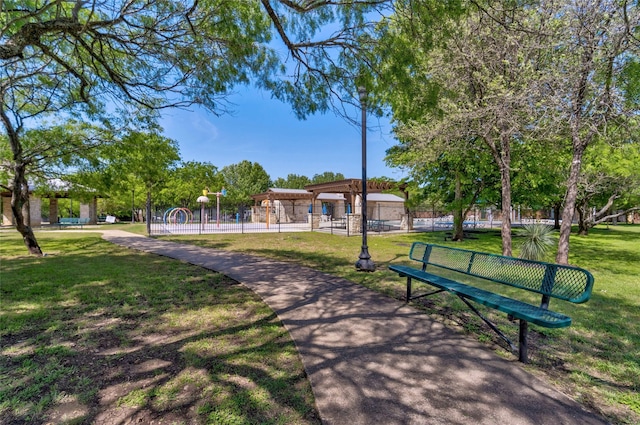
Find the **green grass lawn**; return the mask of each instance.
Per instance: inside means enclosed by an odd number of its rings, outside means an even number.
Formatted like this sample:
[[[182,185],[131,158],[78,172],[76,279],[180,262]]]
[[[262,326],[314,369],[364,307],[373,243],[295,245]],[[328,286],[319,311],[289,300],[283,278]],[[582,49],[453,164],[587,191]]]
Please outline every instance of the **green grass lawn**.
[[[616,424],[640,424],[640,226],[610,226],[593,229],[588,237],[572,235],[570,263],[588,269],[595,276],[595,285],[590,302],[577,305],[557,300],[551,301],[551,308],[573,317],[573,326],[563,329],[546,329],[531,325],[528,369],[591,409],[601,412]],[[377,271],[373,273],[356,272],[354,265],[360,251],[361,237],[346,237],[321,233],[229,234],[210,236],[172,236],[165,239],[215,248],[238,251],[294,262],[346,278],[400,300],[405,296],[405,281],[387,270],[389,263],[402,262],[411,263],[408,254],[411,243],[416,240],[487,252],[501,253],[500,231],[491,231],[473,240],[461,242],[445,242],[443,232],[393,235],[371,235],[368,239],[369,251],[377,265]],[[413,304],[435,320],[442,321],[486,343],[507,359],[514,361],[518,356],[506,351],[498,337],[457,298],[447,294],[421,299]],[[481,308],[514,342],[518,339],[518,325],[508,321],[503,313]],[[554,253],[550,253],[549,261],[553,261]],[[518,243],[518,238],[514,238],[514,248]]]
[[[27,256],[22,241],[15,232],[0,234],[1,279],[0,284],[0,424],[51,424],[134,423],[287,424],[320,424],[312,393],[294,344],[274,313],[252,292],[219,274],[165,258],[130,251],[103,241],[96,233],[40,232],[36,235],[48,256],[39,258]]]
[[[17,418],[27,423],[32,418],[50,418],[70,405],[87,412],[77,420],[77,424],[105,409],[115,415],[122,411],[149,416],[165,415],[174,410],[186,417],[212,423],[317,423],[312,397],[291,341],[273,314],[252,294],[219,275],[167,259],[126,251],[83,233],[38,232],[41,244],[48,257],[28,258],[17,234],[0,234],[2,264],[0,332],[3,356],[0,366],[0,418]],[[551,307],[574,318],[570,328],[552,330],[531,326],[529,355],[531,363],[526,368],[591,409],[601,412],[614,424],[640,424],[640,226],[613,226],[593,229],[589,237],[572,236],[570,262],[593,272],[596,281],[591,301],[578,305],[552,300]],[[379,269],[372,274],[354,271],[360,249],[360,238],[317,233],[283,233],[174,236],[166,239],[220,249],[244,252],[302,264],[355,282],[398,299],[404,298],[405,282],[386,269],[391,262],[406,262],[411,242],[418,240],[499,254],[501,247],[499,232],[493,231],[463,242],[443,242],[443,233],[433,233],[369,236],[369,250]],[[426,314],[486,343],[509,361],[516,361],[516,355],[505,350],[497,337],[455,297],[441,293],[412,304]],[[513,340],[517,340],[517,326],[497,311],[483,310]],[[143,233],[144,226],[122,225],[122,229]],[[136,375],[139,365],[148,365],[149,371]],[[241,409],[248,399],[252,408]],[[103,408],[105,396],[110,404]]]

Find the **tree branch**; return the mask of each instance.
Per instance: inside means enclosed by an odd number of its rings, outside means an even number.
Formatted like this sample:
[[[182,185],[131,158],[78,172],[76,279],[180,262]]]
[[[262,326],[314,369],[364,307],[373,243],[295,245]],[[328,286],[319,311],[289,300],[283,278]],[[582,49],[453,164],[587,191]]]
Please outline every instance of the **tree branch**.
[[[621,216],[623,216],[633,211],[635,211],[640,210],[640,206],[636,206],[623,211],[619,213],[615,214],[608,215],[601,218],[593,221],[593,226],[600,224],[609,220],[617,218]]]

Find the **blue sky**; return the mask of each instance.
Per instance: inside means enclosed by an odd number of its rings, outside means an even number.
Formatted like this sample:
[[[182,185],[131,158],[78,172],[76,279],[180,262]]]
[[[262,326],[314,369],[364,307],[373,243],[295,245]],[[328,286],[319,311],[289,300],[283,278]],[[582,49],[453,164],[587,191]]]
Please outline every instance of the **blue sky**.
[[[182,161],[209,162],[219,168],[245,160],[260,163],[273,180],[279,177],[285,178],[289,174],[305,175],[310,178],[326,171],[341,173],[347,178],[360,178],[362,173],[361,162],[361,135],[360,128],[331,113],[311,116],[304,120],[298,120],[287,104],[270,98],[268,94],[249,87],[240,89],[228,99],[235,112],[218,117],[204,110],[196,109],[189,111],[177,110],[165,111],[160,122],[164,130],[164,135],[179,142]],[[388,121],[369,115],[367,119],[367,178],[384,176],[399,179],[404,175],[400,170],[387,167],[384,162],[385,151],[396,143]],[[360,110],[354,110],[354,116],[360,116]]]

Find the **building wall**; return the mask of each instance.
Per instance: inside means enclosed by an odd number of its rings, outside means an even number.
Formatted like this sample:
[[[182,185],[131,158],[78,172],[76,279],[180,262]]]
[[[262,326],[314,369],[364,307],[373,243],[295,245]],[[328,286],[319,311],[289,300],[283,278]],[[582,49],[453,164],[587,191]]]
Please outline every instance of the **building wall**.
[[[34,227],[42,225],[42,216],[41,211],[42,199],[30,196],[29,200],[30,214],[30,226]]]
[[[367,201],[367,219],[388,220],[401,220],[404,214],[405,214],[404,203],[398,202],[383,202]]]
[[[312,200],[273,200],[269,206],[270,223],[280,222],[283,223],[301,223],[308,222],[309,218],[309,208]],[[404,202],[383,202],[369,201],[367,205],[367,215],[369,219],[394,220],[401,220],[405,212]],[[344,218],[347,214],[348,206],[346,200],[328,200],[316,199],[313,203],[312,213],[324,220]],[[252,210],[253,222],[266,222],[267,204],[264,200],[261,206],[253,206]],[[351,207],[351,214],[358,214],[359,208],[357,205]]]
[[[5,225],[13,225],[14,223],[13,217],[13,213],[11,209],[11,198],[9,197],[2,197],[2,224]]]
[[[35,227],[42,226],[42,199],[38,197],[30,196],[29,205],[30,203],[30,217],[31,221],[30,226]],[[80,204],[80,217],[90,219],[89,224],[97,224],[97,200],[93,199],[89,204]],[[16,225],[11,207],[11,197],[2,197],[2,225]],[[54,224],[58,222],[59,209],[58,206],[58,199],[54,198],[47,198],[49,203],[49,223]]]
[[[42,222],[41,213],[41,199],[36,197],[30,196],[29,201],[29,207],[30,221],[30,226],[41,226]],[[13,213],[11,209],[11,197],[2,197],[2,225],[15,225],[15,219]]]

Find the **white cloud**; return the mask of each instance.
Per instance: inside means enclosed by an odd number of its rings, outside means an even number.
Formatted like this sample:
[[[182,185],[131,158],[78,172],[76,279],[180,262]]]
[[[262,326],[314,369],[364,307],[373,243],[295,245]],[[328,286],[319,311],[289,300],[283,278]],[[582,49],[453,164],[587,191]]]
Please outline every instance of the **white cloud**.
[[[173,110],[164,114],[160,120],[160,124],[164,129],[164,134],[168,137],[178,141],[182,144],[194,142],[201,143],[207,143],[214,142],[219,136],[219,131],[217,126],[212,123],[204,113],[195,111]]]

